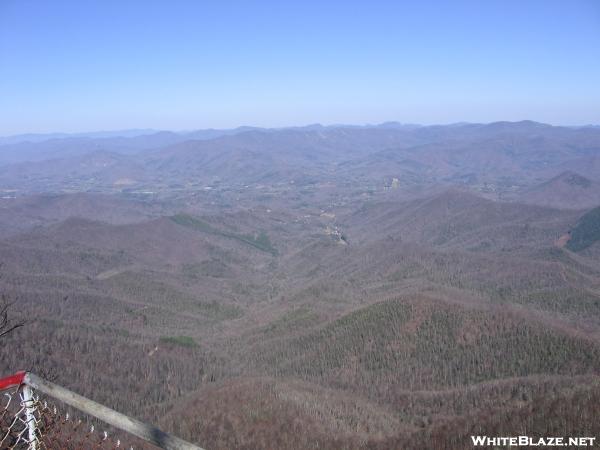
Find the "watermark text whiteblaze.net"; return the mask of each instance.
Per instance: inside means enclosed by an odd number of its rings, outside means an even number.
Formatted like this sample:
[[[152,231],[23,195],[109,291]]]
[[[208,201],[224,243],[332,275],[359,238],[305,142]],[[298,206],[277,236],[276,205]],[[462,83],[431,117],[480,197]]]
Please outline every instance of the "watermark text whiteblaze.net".
[[[504,446],[525,447],[569,447],[573,446],[584,447],[593,447],[597,437],[542,437],[516,436],[471,436],[472,443],[476,447]]]

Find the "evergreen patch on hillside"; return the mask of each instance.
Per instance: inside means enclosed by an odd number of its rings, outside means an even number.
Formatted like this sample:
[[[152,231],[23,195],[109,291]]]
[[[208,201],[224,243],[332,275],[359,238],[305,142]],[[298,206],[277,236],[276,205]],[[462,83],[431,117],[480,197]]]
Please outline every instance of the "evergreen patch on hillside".
[[[199,346],[196,342],[192,337],[188,336],[164,336],[160,338],[160,342],[165,344],[169,344],[176,345],[184,347],[193,348]]]
[[[191,216],[184,214],[178,214],[170,217],[171,220],[179,225],[185,226],[196,230],[208,233],[213,234],[240,241],[253,247],[265,252],[270,253],[275,256],[278,254],[277,250],[272,244],[267,234],[264,231],[254,235],[248,235],[222,231],[205,222]]]
[[[571,237],[566,246],[569,250],[577,252],[589,247],[597,241],[600,240],[600,206],[589,211],[583,216],[581,218],[571,232]]]

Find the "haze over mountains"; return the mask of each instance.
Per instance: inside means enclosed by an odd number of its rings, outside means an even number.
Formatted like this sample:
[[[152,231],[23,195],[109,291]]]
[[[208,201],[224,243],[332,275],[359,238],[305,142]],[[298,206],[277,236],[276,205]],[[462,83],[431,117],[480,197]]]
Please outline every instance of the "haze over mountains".
[[[591,127],[572,128],[552,126],[527,121],[518,123],[500,122],[489,124],[461,124],[446,126],[416,126],[391,123],[367,127],[331,126],[314,126],[280,129],[257,129],[211,130],[183,133],[162,132],[124,137],[67,137],[36,142],[26,141],[0,145],[0,153],[2,189],[19,195],[43,192],[138,192],[150,190],[161,195],[181,187],[217,182],[230,188],[259,183],[286,183],[314,184],[312,177],[324,177],[333,183],[351,179],[363,186],[371,185],[373,189],[382,189],[398,178],[398,187],[421,188],[431,184],[460,185],[501,198],[510,198],[524,190],[531,196],[531,189],[566,171],[594,180],[600,173],[600,166],[596,154],[599,129]],[[172,181],[171,186],[163,184],[166,178]]]
[[[17,315],[31,319],[0,348],[0,368],[4,373],[23,368],[53,370],[62,384],[117,409],[148,421],[211,449],[290,448],[471,448],[470,435],[589,436],[600,435],[600,212],[600,127],[557,127],[526,121],[425,126],[390,123],[374,126],[314,126],[279,129],[246,128],[175,133],[145,130],[78,136],[28,136],[0,140],[0,285],[7,297],[20,299]]]

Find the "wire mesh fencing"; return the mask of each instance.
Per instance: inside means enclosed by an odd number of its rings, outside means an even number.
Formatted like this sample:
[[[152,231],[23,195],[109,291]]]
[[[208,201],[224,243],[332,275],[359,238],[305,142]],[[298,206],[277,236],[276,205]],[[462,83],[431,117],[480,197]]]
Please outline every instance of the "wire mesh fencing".
[[[171,450],[202,450],[201,448],[170,435],[150,425],[140,422],[29,373],[21,372],[0,380],[0,450],[84,450],[89,449],[148,450],[160,448]]]
[[[156,449],[157,447],[146,443],[123,433],[94,419],[72,411],[67,407],[30,391],[30,396],[26,390],[16,388],[2,393],[2,400],[0,404],[0,449],[15,450],[59,450],[107,449],[129,450]]]

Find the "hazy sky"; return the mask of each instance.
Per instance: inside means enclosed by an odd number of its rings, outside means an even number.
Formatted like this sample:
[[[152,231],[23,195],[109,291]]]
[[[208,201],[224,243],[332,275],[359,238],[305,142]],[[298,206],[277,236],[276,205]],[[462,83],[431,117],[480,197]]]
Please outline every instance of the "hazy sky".
[[[0,0],[0,134],[135,128],[188,129],[245,125],[278,126],[314,123],[370,123],[388,121],[435,123],[529,119],[561,124],[600,124],[600,1],[441,1],[437,2],[365,1],[289,1],[255,2],[148,0],[94,1]]]

